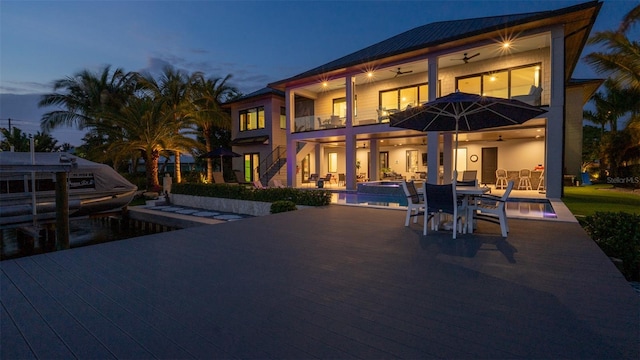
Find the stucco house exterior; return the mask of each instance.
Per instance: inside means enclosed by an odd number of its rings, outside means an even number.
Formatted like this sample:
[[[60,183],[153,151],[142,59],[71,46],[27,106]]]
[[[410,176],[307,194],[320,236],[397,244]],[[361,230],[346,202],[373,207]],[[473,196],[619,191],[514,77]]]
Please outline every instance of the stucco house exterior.
[[[433,23],[415,28],[294,76],[270,84],[265,88],[228,104],[233,120],[233,150],[244,156],[234,160],[234,166],[244,171],[246,181],[258,179],[266,185],[275,177],[293,187],[314,186],[312,173],[324,178],[329,173],[347,189],[355,190],[358,181],[384,180],[389,176],[411,179],[425,178],[430,183],[449,182],[452,176],[454,153],[453,133],[419,132],[389,126],[389,113],[416,106],[456,91],[508,98],[516,98],[547,110],[543,117],[530,120],[521,125],[460,134],[457,170],[477,170],[479,183],[495,184],[495,169],[505,169],[514,175],[521,169],[538,170],[537,179],[544,172],[544,187],[548,198],[561,198],[564,176],[580,174],[583,107],[602,80],[575,79],[571,77],[602,4],[597,0],[555,10]]]

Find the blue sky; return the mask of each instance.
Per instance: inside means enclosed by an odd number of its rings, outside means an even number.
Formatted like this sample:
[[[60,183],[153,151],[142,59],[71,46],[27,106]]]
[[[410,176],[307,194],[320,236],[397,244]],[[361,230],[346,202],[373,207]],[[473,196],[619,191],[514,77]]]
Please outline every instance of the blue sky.
[[[231,82],[245,94],[261,88],[271,82],[287,78],[405,31],[431,22],[555,9],[584,2],[543,0],[511,1],[370,1],[218,1],[212,0],[190,1],[131,0],[26,1],[0,0],[0,126],[7,127],[7,117],[26,132],[35,132],[43,110],[36,107],[37,95],[51,91],[51,83],[85,69],[96,71],[106,65],[122,68],[126,71],[158,71],[168,64],[190,72],[201,71],[211,77],[222,77],[232,73]],[[637,1],[606,0],[593,31],[613,29]],[[61,141],[79,145],[79,135],[71,129],[62,129],[53,135]],[[579,64],[573,77],[598,77],[589,67]]]

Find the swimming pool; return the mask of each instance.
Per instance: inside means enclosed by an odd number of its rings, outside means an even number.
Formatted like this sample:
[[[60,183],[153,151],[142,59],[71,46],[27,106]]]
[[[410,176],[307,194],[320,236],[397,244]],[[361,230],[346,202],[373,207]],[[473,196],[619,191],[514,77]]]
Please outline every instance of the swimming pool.
[[[404,195],[388,194],[378,194],[351,192],[344,192],[336,192],[332,194],[331,203],[343,205],[381,207],[384,208],[405,208],[408,204],[407,200]],[[517,218],[544,218],[555,219],[557,216],[549,200],[545,199],[517,198],[509,198],[506,205],[507,216]]]

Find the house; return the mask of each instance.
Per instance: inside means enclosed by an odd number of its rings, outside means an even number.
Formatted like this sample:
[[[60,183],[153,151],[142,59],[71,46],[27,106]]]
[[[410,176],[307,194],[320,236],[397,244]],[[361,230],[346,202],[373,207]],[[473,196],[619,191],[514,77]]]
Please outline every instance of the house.
[[[577,175],[581,169],[582,107],[600,84],[602,80],[579,80],[570,78],[602,5],[598,0],[555,10],[431,23],[410,30],[292,77],[271,83],[268,87],[232,103],[234,151],[243,154],[243,158],[236,160],[243,168],[247,181],[258,177],[264,184],[277,175],[290,186],[305,186],[312,174],[341,174],[347,189],[356,189],[358,179],[381,180],[389,173],[408,179],[424,177],[431,183],[450,181],[453,171],[453,133],[419,132],[389,126],[389,114],[412,107],[456,91],[508,98],[517,98],[548,110],[542,117],[530,120],[521,125],[460,134],[457,171],[476,170],[480,183],[495,184],[495,171],[500,168],[516,174],[521,169],[544,170],[547,198],[561,198],[564,174]]]

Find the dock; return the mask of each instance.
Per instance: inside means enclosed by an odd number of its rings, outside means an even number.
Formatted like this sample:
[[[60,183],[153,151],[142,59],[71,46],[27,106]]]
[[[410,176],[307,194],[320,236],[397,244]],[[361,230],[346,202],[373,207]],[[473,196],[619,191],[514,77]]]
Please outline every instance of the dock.
[[[509,237],[503,240],[496,225],[481,222],[475,234],[463,234],[453,241],[450,231],[431,232],[424,238],[420,223],[404,227],[404,211],[332,205],[185,229],[0,262],[0,359],[59,358],[115,358],[202,359],[225,358],[298,359],[321,358],[345,359],[432,358],[565,358],[632,359],[640,357],[640,298],[611,262],[576,222],[511,219]]]

